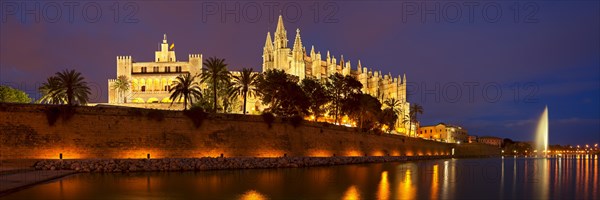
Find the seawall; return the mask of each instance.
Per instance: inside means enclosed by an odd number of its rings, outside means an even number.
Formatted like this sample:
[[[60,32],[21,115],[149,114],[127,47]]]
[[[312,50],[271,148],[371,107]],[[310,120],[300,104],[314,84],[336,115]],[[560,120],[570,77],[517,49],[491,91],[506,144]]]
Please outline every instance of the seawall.
[[[261,116],[229,114],[210,114],[204,117],[200,126],[196,126],[192,120],[181,111],[169,111],[111,107],[76,107],[72,110],[68,110],[61,106],[26,104],[0,104],[0,159],[58,159],[61,154],[64,159],[146,159],[149,153],[152,158],[180,158],[227,157],[295,157],[368,156],[421,156],[452,155],[453,148],[455,156],[482,156],[499,155],[500,150],[488,145],[457,145],[395,135],[366,133],[354,128],[305,121],[296,126],[279,118],[269,125]]]

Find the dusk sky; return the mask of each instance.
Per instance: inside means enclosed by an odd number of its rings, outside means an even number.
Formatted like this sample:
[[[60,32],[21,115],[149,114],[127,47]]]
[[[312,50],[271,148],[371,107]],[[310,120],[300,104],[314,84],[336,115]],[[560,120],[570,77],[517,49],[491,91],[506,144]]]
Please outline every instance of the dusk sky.
[[[79,70],[93,86],[92,102],[107,102],[107,79],[116,79],[116,56],[130,55],[134,61],[154,61],[154,53],[166,32],[169,43],[174,43],[178,60],[186,61],[188,54],[202,53],[204,57],[215,56],[226,58],[230,71],[252,66],[255,71],[262,71],[262,53],[267,31],[275,31],[277,15],[281,12],[284,17],[289,43],[292,47],[296,28],[300,28],[303,44],[309,52],[312,45],[325,56],[327,50],[339,60],[342,54],[346,61],[350,60],[354,71],[359,58],[363,66],[397,76],[405,73],[408,79],[409,102],[423,105],[425,113],[418,117],[425,126],[442,122],[464,126],[469,134],[483,136],[487,135],[524,141],[532,140],[538,118],[546,105],[550,108],[550,144],[595,144],[600,140],[600,1],[537,1],[529,2],[495,1],[428,1],[424,4],[420,1],[377,1],[373,2],[311,1],[286,2],[258,1],[195,2],[183,1],[138,1],[122,2],[102,1],[95,4],[81,2],[73,7],[66,1],[23,2],[2,0],[0,4],[0,82],[27,91],[33,98],[38,98],[37,87],[49,76],[66,68]]]

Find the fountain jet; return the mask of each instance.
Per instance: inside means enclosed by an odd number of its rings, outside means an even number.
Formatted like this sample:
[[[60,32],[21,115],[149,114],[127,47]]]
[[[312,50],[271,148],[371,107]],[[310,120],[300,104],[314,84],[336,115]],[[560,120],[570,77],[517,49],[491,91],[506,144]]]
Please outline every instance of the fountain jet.
[[[548,126],[549,125],[548,120],[548,107],[546,106],[542,114],[539,119],[536,132],[535,139],[535,146],[534,148],[539,152],[543,152],[543,155],[547,155],[548,147],[548,135],[549,131]]]

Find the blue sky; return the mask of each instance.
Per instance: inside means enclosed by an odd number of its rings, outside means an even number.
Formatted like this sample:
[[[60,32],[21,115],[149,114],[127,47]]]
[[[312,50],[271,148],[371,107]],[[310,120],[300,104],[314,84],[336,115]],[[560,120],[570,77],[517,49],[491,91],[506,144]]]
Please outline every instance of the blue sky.
[[[296,28],[300,28],[303,44],[309,51],[312,45],[324,54],[329,50],[338,60],[341,54],[355,66],[359,58],[364,66],[397,76],[406,72],[409,82],[409,102],[422,104],[425,112],[420,118],[423,124],[443,122],[462,125],[469,130],[469,134],[508,137],[518,140],[530,140],[537,120],[546,104],[550,109],[550,143],[573,144],[598,143],[600,139],[600,23],[600,3],[596,1],[541,1],[523,2],[501,1],[377,1],[369,2],[315,1],[280,2],[270,1],[236,1],[216,2],[164,1],[96,2],[79,2],[75,5],[60,1],[27,2],[3,1],[0,8],[0,82],[25,90],[35,97],[36,88],[47,77],[60,70],[72,68],[82,72],[94,89],[93,101],[106,102],[107,79],[116,77],[116,56],[131,55],[137,61],[150,61],[164,33],[168,34],[168,40],[175,43],[178,60],[187,60],[187,54],[194,53],[225,58],[233,71],[248,66],[260,71],[262,60],[262,49],[267,31],[274,32],[277,14],[283,13],[291,47]]]

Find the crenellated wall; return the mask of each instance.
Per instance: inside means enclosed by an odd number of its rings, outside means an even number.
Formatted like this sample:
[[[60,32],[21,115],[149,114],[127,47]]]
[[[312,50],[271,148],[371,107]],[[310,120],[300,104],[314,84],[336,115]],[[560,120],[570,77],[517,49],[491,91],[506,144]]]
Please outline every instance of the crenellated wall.
[[[48,121],[49,111],[55,106],[26,104],[0,104],[0,159],[22,159],[27,158],[38,159],[57,158],[61,152],[64,159],[77,158],[144,158],[149,154],[154,158],[172,157],[172,158],[216,157],[222,154],[227,157],[263,157],[300,156],[326,157],[334,155],[340,156],[383,155],[434,155],[451,154],[452,148],[460,148],[460,146],[395,135],[379,135],[360,132],[352,128],[307,122],[295,128],[291,123],[277,119],[270,129],[261,116],[247,116],[232,114],[226,115],[222,114],[210,115],[205,119],[200,127],[196,128],[191,120],[180,111],[165,111],[116,107],[77,107],[69,119],[63,119],[64,114],[51,126]],[[469,152],[464,155],[474,155],[480,152]],[[481,151],[487,154],[492,151]]]

